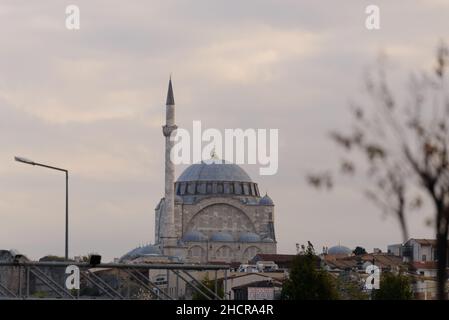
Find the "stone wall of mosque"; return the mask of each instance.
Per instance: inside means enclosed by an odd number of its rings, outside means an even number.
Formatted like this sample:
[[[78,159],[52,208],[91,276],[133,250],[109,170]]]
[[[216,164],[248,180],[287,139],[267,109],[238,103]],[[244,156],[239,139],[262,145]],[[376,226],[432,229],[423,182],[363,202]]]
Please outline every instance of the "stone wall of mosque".
[[[192,231],[201,233],[205,237],[199,241],[184,241],[189,261],[196,262],[204,262],[217,261],[230,262],[237,261],[245,263],[259,253],[276,253],[276,241],[274,231],[274,206],[257,204],[254,198],[249,201],[242,197],[213,196],[201,198],[186,204],[179,196],[175,201],[175,231],[178,239],[182,239],[185,234]],[[155,242],[157,243],[162,231],[158,226],[163,226],[163,216],[164,204],[163,199],[156,209],[155,230]],[[222,236],[224,232],[231,239],[224,239],[214,240],[214,236]],[[260,239],[247,239],[249,233],[250,237],[256,235]]]
[[[273,223],[274,217],[274,206],[266,206],[245,203],[244,198],[228,197],[215,197],[202,198],[193,204],[177,203],[175,210],[175,217],[177,234],[179,238],[190,231],[200,232],[207,238],[202,241],[194,241],[186,242],[189,260],[198,262],[219,261],[231,262],[233,261],[246,262],[259,253],[276,253],[276,246]],[[231,241],[214,241],[214,235],[220,235],[224,233],[232,236]],[[249,233],[259,235],[260,241],[249,241],[241,238]],[[269,239],[274,240],[269,243]]]
[[[234,242],[215,242],[199,241],[197,242],[185,242],[188,248],[187,255],[188,260],[192,262],[206,263],[209,262],[235,262],[246,263],[259,253],[274,254],[276,253],[276,243],[272,243],[256,242],[252,243]]]
[[[209,237],[214,233],[222,231],[230,233],[234,238],[237,241],[241,233],[247,232],[256,233],[263,239],[268,237],[274,239],[273,229],[269,226],[274,223],[274,206],[263,206],[251,204],[245,204],[242,199],[231,197],[209,197],[192,204],[178,204],[176,207],[177,233],[181,238],[183,234],[191,230],[200,231]]]

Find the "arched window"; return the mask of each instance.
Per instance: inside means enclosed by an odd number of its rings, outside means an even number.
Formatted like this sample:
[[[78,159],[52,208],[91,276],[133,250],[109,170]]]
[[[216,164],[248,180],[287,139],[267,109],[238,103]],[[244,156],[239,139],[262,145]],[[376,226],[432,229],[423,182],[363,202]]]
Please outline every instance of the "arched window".
[[[201,258],[204,254],[204,249],[202,247],[198,246],[193,246],[189,249],[188,254],[188,256],[194,258]]]
[[[249,261],[250,260],[255,256],[261,252],[260,248],[259,248],[255,246],[251,246],[247,248],[246,248],[243,254],[243,257],[244,259]]]
[[[233,256],[233,251],[231,247],[227,246],[223,246],[216,250],[216,258],[220,260],[227,261],[228,261],[232,260]]]

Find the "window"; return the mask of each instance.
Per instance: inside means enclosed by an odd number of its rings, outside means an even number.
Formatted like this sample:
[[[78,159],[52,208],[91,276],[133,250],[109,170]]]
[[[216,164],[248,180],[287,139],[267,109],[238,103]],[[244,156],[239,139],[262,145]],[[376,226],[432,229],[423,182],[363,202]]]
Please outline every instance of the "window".
[[[255,189],[256,193],[257,196],[261,196],[260,195],[257,184],[254,184]]]
[[[203,255],[203,250],[202,248],[198,246],[194,246],[189,249],[188,255],[191,257],[197,258],[201,258]]]
[[[250,194],[254,196],[255,196],[257,195],[255,189],[255,184],[251,183],[253,184],[250,184]]]
[[[426,259],[426,255],[422,255],[422,261],[424,261],[425,263]]]
[[[249,195],[249,185],[245,183],[244,185],[243,183],[243,191],[244,195]]]
[[[195,194],[195,192],[196,186],[194,182],[193,183],[189,183],[187,189],[188,193],[191,194]]]
[[[235,193],[235,194],[239,195],[242,194],[242,189],[241,184],[236,182],[234,185]]]
[[[233,254],[232,250],[230,247],[226,246],[221,246],[216,252],[216,258],[226,260],[224,261],[228,261],[232,258]]]
[[[180,186],[180,193],[178,194],[183,195],[186,193],[186,184],[184,183],[183,182]]]
[[[200,183],[199,185],[198,183],[197,189],[197,193],[201,194],[205,194],[206,192],[206,183]]]

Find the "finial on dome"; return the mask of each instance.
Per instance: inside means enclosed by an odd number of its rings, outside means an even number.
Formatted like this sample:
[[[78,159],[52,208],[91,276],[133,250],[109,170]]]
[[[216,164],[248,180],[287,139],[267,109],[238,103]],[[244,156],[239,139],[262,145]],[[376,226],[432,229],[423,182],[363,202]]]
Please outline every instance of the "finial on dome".
[[[219,160],[219,158],[215,150],[215,147],[212,148],[214,149],[212,149],[210,154],[211,158],[211,159],[215,160]]]

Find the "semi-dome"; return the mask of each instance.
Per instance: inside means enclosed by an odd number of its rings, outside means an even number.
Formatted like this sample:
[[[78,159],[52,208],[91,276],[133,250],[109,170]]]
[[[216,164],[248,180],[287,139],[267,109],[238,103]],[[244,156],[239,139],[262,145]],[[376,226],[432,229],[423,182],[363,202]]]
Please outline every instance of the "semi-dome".
[[[217,232],[213,234],[212,234],[209,240],[213,242],[233,242],[234,240],[233,236],[230,234],[226,232]]]
[[[224,181],[247,182],[252,182],[252,181],[248,174],[239,166],[235,164],[227,162],[223,160],[208,160],[206,161],[202,161],[199,163],[193,164],[186,168],[176,181],[179,182],[204,181]]]
[[[188,242],[192,242],[205,241],[207,240],[207,236],[202,233],[198,231],[189,231],[185,233],[182,239],[183,241]]]
[[[153,245],[147,245],[139,247],[138,247],[130,251],[123,256],[122,255],[121,260],[131,260],[142,256],[151,255],[160,255],[162,254],[160,249],[159,246]]]
[[[337,245],[328,249],[327,253],[330,255],[350,255],[352,254],[352,250],[349,248],[341,245]]]
[[[273,206],[274,204],[271,198],[266,194],[265,196],[260,199],[259,203],[260,205]]]
[[[245,233],[240,234],[239,239],[240,242],[260,242],[261,240],[260,236],[254,233],[249,232],[245,232]]]

